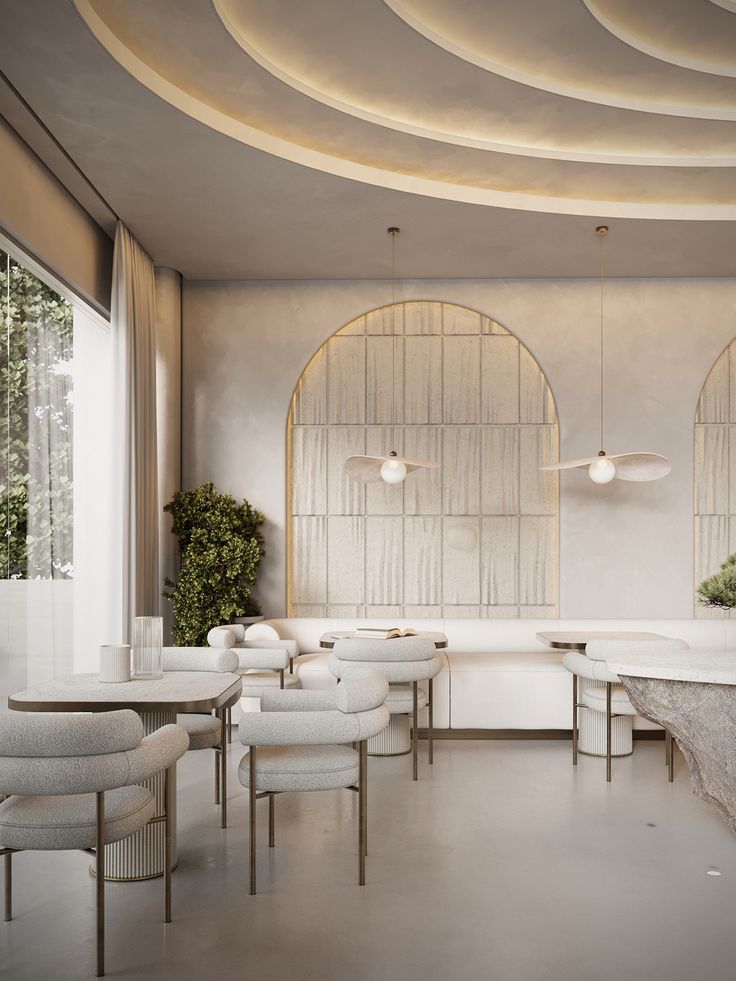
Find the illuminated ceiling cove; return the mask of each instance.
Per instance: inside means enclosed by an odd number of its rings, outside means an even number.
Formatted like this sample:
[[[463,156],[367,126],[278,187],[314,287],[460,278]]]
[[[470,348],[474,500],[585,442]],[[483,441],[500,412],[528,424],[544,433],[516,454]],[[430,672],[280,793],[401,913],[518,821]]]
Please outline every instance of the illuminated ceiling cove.
[[[554,214],[717,221],[736,219],[736,4],[728,0],[418,0],[310,0],[309,4],[282,0],[75,0],[75,6],[100,44],[134,78],[157,96],[206,127],[252,148],[323,173],[382,188],[451,201]]]

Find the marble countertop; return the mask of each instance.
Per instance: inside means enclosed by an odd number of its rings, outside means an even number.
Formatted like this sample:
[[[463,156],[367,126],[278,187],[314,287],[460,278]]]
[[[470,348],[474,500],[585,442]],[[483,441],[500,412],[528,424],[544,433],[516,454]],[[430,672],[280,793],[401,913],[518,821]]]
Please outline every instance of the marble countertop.
[[[684,652],[655,652],[618,655],[608,660],[608,667],[614,674],[634,677],[728,685],[736,685],[736,652],[715,651],[711,652],[682,651]]]

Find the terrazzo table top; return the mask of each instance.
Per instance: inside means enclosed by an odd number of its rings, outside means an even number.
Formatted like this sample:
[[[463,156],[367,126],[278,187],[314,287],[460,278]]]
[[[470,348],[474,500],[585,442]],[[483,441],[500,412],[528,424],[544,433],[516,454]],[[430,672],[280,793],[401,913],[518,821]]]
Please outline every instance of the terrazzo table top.
[[[736,685],[736,652],[699,652],[685,651],[683,652],[658,652],[618,655],[608,661],[608,666],[615,674],[633,677],[727,685]]]
[[[204,712],[230,705],[236,701],[242,689],[242,678],[237,674],[212,672],[165,672],[161,679],[132,680],[120,683],[101,683],[98,674],[76,674],[65,676],[36,685],[8,697],[8,707],[13,710],[46,712],[55,711],[108,711],[123,708],[130,708],[140,712]]]

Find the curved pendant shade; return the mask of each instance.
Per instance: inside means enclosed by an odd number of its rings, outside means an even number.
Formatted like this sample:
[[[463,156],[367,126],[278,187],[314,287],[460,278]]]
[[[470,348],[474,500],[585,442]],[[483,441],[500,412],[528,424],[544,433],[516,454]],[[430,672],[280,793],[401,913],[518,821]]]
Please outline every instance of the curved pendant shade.
[[[672,468],[670,460],[662,455],[651,452],[642,451],[610,455],[604,458],[615,463],[616,471],[614,477],[626,481],[641,482],[657,480],[669,474]],[[599,455],[542,466],[540,470],[555,471],[577,468],[586,468],[602,459]]]
[[[356,455],[349,457],[344,463],[344,472],[354,480],[364,483],[382,482],[381,468],[385,462],[392,461],[405,464],[407,474],[418,469],[432,469],[439,468],[440,464],[436,462],[411,460],[396,456],[369,456]]]

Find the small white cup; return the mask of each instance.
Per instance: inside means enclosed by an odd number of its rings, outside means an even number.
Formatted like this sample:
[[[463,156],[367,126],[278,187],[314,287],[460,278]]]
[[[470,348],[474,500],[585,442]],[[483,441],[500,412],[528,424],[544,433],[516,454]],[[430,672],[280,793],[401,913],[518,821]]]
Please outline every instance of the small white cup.
[[[121,645],[101,645],[100,650],[100,668],[99,681],[105,683],[112,683],[129,682],[131,678],[131,645],[119,644]]]

